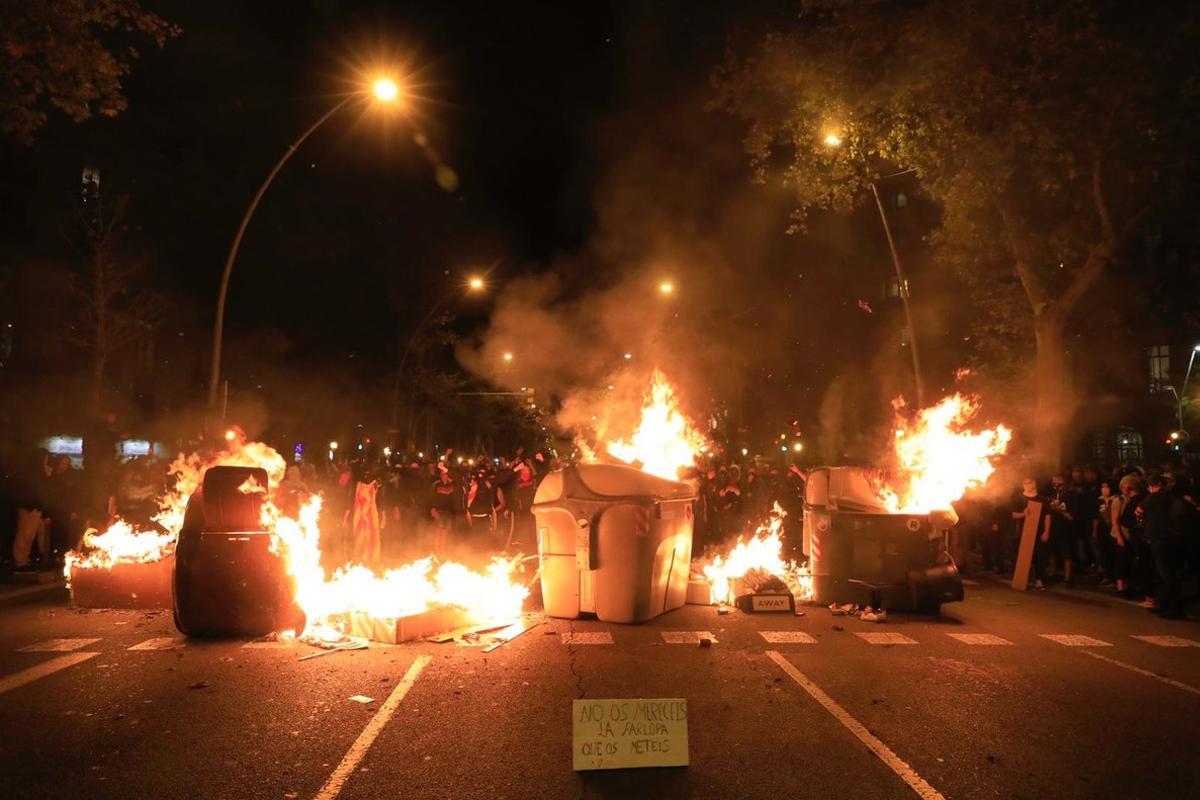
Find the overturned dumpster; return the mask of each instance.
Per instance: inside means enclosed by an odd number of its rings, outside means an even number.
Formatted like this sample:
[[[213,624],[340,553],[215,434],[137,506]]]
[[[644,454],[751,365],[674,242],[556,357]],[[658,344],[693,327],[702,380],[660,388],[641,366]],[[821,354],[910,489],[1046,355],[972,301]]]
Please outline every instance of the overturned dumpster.
[[[190,636],[257,636],[276,631],[303,630],[306,618],[293,600],[294,586],[280,557],[271,548],[271,533],[262,526],[261,511],[268,478],[265,469],[234,466],[216,466],[206,469],[201,487],[190,497],[176,548],[173,584],[175,624],[179,631]]]
[[[536,519],[542,591],[546,613],[553,617],[574,618],[588,612],[607,622],[640,623],[683,605],[686,601],[694,524],[693,507],[696,492],[686,484],[660,478],[624,465],[582,464],[549,473],[537,489],[533,510]]]
[[[958,521],[952,510],[920,514],[888,513],[873,490],[868,470],[856,467],[830,467],[812,470],[806,483],[803,525],[803,551],[809,556],[815,603],[850,603],[895,610],[914,610],[937,614],[943,603],[963,600],[963,585],[956,566],[945,545],[945,532]]]

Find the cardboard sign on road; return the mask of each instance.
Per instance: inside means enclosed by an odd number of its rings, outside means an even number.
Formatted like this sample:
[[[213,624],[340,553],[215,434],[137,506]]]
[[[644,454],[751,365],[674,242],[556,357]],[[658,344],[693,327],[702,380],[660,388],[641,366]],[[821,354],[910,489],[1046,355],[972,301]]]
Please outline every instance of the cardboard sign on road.
[[[574,771],[627,768],[688,766],[687,700],[682,698],[662,699],[628,699],[574,700],[573,705],[573,767]]]

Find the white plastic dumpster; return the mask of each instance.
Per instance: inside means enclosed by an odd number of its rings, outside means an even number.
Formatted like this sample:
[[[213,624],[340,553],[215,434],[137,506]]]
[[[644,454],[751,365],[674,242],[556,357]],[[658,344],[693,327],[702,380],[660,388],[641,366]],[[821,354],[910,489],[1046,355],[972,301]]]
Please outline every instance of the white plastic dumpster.
[[[547,615],[560,618],[575,618],[584,613],[594,613],[600,620],[623,623],[640,623],[683,605],[686,601],[694,524],[693,507],[696,492],[689,485],[656,477],[628,466],[585,463],[549,473],[537,488],[533,509],[536,520],[543,600]]]

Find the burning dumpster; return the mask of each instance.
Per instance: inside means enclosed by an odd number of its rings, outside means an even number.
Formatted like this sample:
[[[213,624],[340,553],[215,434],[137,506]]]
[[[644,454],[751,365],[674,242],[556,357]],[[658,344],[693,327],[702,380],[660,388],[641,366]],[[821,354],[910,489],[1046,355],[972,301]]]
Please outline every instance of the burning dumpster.
[[[657,477],[625,465],[583,464],[551,472],[538,487],[533,508],[536,519],[543,599],[546,612],[553,617],[574,618],[583,613],[595,613],[600,620],[625,623],[643,622],[682,605],[686,602],[693,531],[693,502],[696,492],[688,485]]]
[[[946,550],[944,532],[958,520],[952,511],[921,514],[889,513],[880,500],[865,469],[851,467],[813,469],[806,484],[803,526],[803,550],[809,557],[816,603],[853,603],[898,610],[917,610],[936,613],[943,603],[963,600],[962,582],[952,558]]]
[[[189,500],[176,547],[174,577],[174,608],[176,628],[188,636],[262,635],[274,631],[304,629],[304,615],[293,601],[294,587],[279,556],[272,549],[272,533],[263,529],[262,510],[268,479],[266,470],[257,467],[215,466],[205,470],[202,485]]]

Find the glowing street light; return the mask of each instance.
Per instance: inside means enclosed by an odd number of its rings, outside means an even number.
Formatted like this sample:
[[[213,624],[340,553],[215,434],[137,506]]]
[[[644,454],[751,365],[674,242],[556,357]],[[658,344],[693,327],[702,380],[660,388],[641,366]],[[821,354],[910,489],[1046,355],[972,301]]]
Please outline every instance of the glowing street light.
[[[837,133],[829,132],[823,138],[824,144],[830,147],[839,147],[842,143],[842,139]]]
[[[329,449],[332,450],[337,450],[340,444],[336,441],[331,441],[329,444]]]
[[[329,119],[351,103],[366,98],[368,103],[374,101],[391,104],[398,100],[400,92],[395,80],[380,76],[374,82],[370,89],[364,86],[346,96],[322,115],[287,149],[267,175],[250,202],[239,225],[227,256],[220,284],[214,325],[208,397],[208,408],[210,412],[216,408],[221,369],[224,315],[232,268],[242,240],[254,213],[268,188],[286,163],[311,135]]]
[[[675,289],[673,282],[669,281],[662,281],[659,285],[659,290],[662,295],[668,296],[673,294]]]
[[[797,453],[802,452],[803,448],[803,444],[799,442],[795,442],[792,446],[792,450]]]
[[[236,432],[232,428],[225,430],[224,437],[227,442],[233,442],[236,437]]]
[[[482,277],[478,276],[472,276],[468,281],[468,288],[473,291],[479,291],[485,289],[485,283]]]
[[[632,353],[624,353],[622,357],[626,360],[630,360],[634,357]]]
[[[373,87],[373,92],[378,100],[389,103],[397,100],[399,93],[399,89],[396,83],[389,78],[381,77],[374,82]]]
[[[512,362],[514,357],[512,352],[505,352],[502,357],[504,362],[508,363]]]

